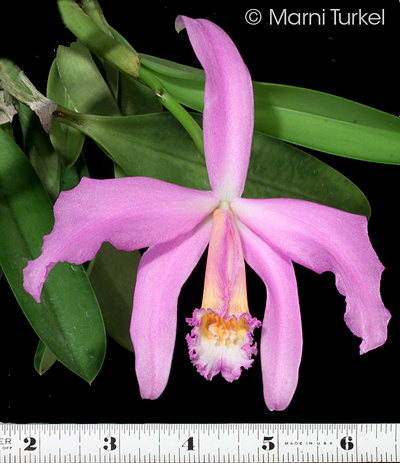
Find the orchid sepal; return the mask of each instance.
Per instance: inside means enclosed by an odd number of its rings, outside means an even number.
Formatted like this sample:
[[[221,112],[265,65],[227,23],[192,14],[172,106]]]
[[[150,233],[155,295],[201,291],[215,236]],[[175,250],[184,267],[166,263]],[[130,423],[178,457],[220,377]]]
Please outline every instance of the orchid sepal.
[[[221,200],[229,201],[242,194],[245,183],[250,155],[254,124],[254,105],[252,81],[250,74],[238,50],[230,38],[221,28],[209,21],[200,19],[192,19],[185,16],[179,16],[176,21],[176,28],[180,30],[185,27],[194,50],[205,72],[206,83],[204,95],[203,125],[205,158],[211,186]]]

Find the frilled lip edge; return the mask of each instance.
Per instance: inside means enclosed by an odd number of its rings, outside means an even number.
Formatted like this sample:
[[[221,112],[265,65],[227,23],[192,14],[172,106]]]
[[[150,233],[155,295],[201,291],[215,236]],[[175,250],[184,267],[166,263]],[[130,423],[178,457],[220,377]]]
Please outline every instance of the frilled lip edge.
[[[202,324],[202,317],[209,312],[219,317],[212,309],[194,309],[193,318],[186,318],[186,322],[193,327],[190,334],[187,334],[186,339],[188,344],[190,360],[197,369],[198,372],[208,380],[210,380],[220,372],[224,379],[231,382],[239,378],[241,374],[242,367],[246,369],[250,368],[254,360],[250,357],[257,355],[257,344],[252,345],[253,341],[253,333],[254,329],[260,327],[261,323],[257,318],[253,317],[248,313],[244,313],[239,317],[232,315],[223,320],[226,322],[233,318],[238,322],[245,317],[246,320],[247,330],[241,342],[225,344],[221,345],[202,340],[203,336],[199,333],[199,328]]]

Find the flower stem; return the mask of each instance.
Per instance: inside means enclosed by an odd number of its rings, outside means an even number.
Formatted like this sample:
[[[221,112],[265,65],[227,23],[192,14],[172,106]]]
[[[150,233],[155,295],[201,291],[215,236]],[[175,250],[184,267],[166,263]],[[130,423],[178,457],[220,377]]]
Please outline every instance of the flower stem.
[[[203,133],[201,128],[191,115],[171,96],[163,86],[161,82],[142,65],[139,67],[139,80],[146,84],[156,93],[164,107],[170,111],[179,121],[192,138],[196,146],[204,158],[203,137]]]

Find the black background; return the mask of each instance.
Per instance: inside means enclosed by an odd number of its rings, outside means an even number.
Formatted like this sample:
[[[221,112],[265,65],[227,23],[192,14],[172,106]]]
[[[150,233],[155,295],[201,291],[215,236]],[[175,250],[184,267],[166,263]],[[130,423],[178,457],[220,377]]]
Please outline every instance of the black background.
[[[372,208],[369,230],[371,241],[386,269],[382,281],[382,298],[393,317],[389,325],[389,340],[384,346],[362,356],[357,352],[361,340],[353,336],[342,321],[345,308],[344,298],[336,291],[333,274],[318,275],[296,265],[303,325],[304,345],[299,384],[291,404],[284,412],[270,412],[263,402],[260,363],[258,355],[251,369],[243,372],[240,379],[231,384],[217,376],[210,382],[199,376],[190,362],[184,337],[189,329],[184,320],[201,301],[204,261],[200,263],[182,290],[178,309],[179,320],[175,352],[169,383],[161,397],[154,401],[140,399],[134,368],[134,357],[110,339],[104,367],[91,386],[57,363],[41,378],[34,369],[32,362],[38,339],[11,295],[4,276],[0,282],[1,305],[0,422],[104,423],[159,422],[163,423],[232,422],[269,422],[274,423],[305,422],[400,422],[400,403],[398,389],[398,360],[400,331],[398,293],[399,282],[398,257],[399,167],[369,163],[311,152],[349,178],[367,194]],[[229,7],[201,6],[179,8],[162,3],[100,0],[101,5],[110,24],[126,37],[138,51],[190,65],[199,66],[185,33],[176,34],[173,21],[178,14],[211,19],[224,29],[235,42],[255,80],[306,87],[342,96],[396,115],[400,114],[397,61],[399,44],[400,6],[398,1],[385,1],[371,5],[367,2],[305,1],[295,6],[290,2],[255,2],[246,8],[239,3]],[[45,92],[46,76],[59,44],[68,45],[75,37],[62,25],[55,2],[31,2],[2,4],[0,54],[12,58],[25,72],[40,91]],[[321,12],[322,8],[341,8],[345,11],[385,12],[385,25],[320,26],[268,25],[267,18],[270,7],[278,13],[285,7],[290,11]],[[249,297],[252,314],[262,320],[265,301],[265,289],[257,276],[249,270]],[[250,7],[259,9],[265,18],[257,25],[246,24],[245,13]]]

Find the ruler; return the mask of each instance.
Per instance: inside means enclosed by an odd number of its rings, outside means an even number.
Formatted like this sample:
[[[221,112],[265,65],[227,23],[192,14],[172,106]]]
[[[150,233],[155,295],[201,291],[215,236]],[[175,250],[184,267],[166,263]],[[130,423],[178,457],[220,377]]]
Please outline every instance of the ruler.
[[[109,462],[121,463],[202,462],[224,463],[233,462],[389,462],[399,462],[398,445],[398,436],[400,429],[400,424],[21,424],[0,424],[0,462],[7,463],[86,463]]]

